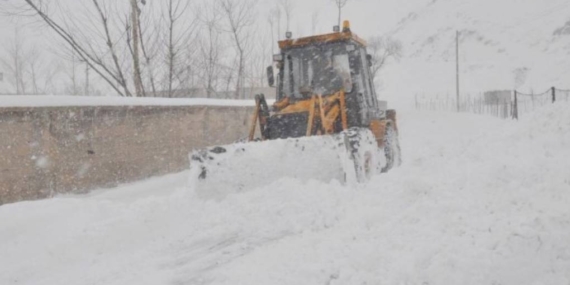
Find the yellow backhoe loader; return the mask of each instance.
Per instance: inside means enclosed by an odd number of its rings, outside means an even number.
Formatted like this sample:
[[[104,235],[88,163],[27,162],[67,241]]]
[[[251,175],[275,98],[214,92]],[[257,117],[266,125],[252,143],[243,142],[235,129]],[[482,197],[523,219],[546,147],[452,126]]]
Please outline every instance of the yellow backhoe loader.
[[[273,182],[282,177],[291,177],[306,180],[315,179],[329,181],[335,179],[341,182],[365,182],[376,173],[385,172],[400,164],[400,151],[395,110],[387,110],[387,103],[378,100],[371,74],[371,56],[367,54],[365,41],[351,31],[349,22],[345,20],[342,30],[337,26],[334,33],[295,39],[288,32],[287,39],[279,42],[280,53],[273,57],[278,74],[274,75],[274,65],[267,68],[269,85],[276,88],[276,102],[269,106],[263,94],[255,96],[256,105],[247,142],[215,147],[195,152],[190,156],[193,181],[208,191],[221,192],[241,190]]]

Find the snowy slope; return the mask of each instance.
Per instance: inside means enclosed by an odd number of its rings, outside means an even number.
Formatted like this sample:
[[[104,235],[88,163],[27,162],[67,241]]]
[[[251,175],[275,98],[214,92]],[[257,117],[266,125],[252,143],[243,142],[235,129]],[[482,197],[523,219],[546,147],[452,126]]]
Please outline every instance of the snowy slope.
[[[544,1],[528,0],[435,0],[417,4],[388,34],[402,41],[404,47],[405,55],[400,63],[394,63],[384,70],[383,78],[386,97],[396,100],[403,98],[408,101],[414,94],[439,95],[446,94],[455,95],[455,32],[460,31],[460,83],[464,93],[476,94],[490,90],[518,89],[525,92],[542,92],[553,85],[566,90],[570,85],[570,28],[570,2],[563,0],[548,0]],[[517,80],[514,71],[518,69],[527,71]]]
[[[404,165],[388,174],[376,177],[367,185],[349,189],[337,183],[307,182],[286,178],[267,186],[228,196],[220,201],[200,199],[187,186],[187,172],[84,196],[68,196],[44,201],[24,202],[0,207],[0,284],[344,284],[568,284],[570,280],[570,163],[570,105],[561,103],[550,106],[519,123],[465,114],[401,113],[401,138],[403,143]]]

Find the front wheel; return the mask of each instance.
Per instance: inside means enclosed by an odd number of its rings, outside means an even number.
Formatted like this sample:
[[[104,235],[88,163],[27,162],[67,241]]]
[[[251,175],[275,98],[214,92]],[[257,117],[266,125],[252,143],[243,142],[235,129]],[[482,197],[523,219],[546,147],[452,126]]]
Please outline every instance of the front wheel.
[[[399,141],[398,134],[394,127],[391,125],[387,125],[386,132],[384,138],[384,152],[386,159],[386,165],[382,169],[382,174],[387,172],[394,167],[401,165],[401,154]]]
[[[377,144],[373,134],[367,129],[354,128],[344,132],[345,142],[349,155],[351,163],[354,166],[348,171],[353,177],[353,181],[360,183],[364,183],[370,180],[372,176],[378,173],[378,157]]]

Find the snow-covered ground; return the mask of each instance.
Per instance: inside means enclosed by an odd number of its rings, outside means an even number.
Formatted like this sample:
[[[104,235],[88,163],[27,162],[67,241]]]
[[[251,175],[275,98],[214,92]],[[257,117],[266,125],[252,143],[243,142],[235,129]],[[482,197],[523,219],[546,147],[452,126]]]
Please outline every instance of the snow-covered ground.
[[[221,200],[203,200],[187,187],[187,172],[113,189],[97,191],[86,196],[69,196],[40,201],[0,206],[0,284],[341,284],[570,284],[570,104],[560,103],[548,107],[519,122],[515,122],[468,114],[405,112],[399,113],[404,165],[390,173],[376,177],[368,184],[353,188],[344,187],[339,183],[305,182],[284,178],[270,185],[228,196]]]

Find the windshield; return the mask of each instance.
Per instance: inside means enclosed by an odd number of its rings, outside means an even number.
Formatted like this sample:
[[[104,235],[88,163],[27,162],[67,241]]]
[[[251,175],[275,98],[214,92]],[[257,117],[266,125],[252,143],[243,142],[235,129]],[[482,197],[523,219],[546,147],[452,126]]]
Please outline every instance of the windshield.
[[[283,70],[284,74],[283,79],[283,91],[282,96],[300,99],[307,98],[314,94],[328,95],[337,92],[343,88],[349,93],[352,88],[352,84],[349,60],[349,56],[345,45],[328,45],[319,47],[308,47],[301,49],[292,50],[285,53],[285,61]]]

